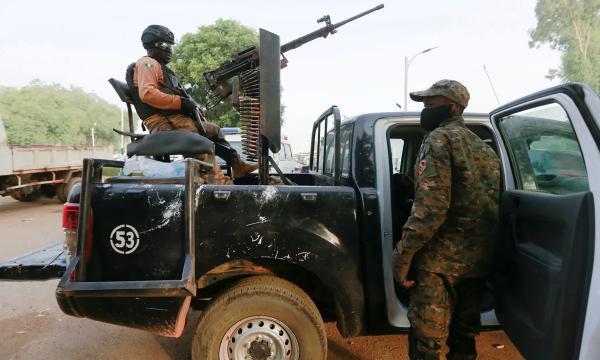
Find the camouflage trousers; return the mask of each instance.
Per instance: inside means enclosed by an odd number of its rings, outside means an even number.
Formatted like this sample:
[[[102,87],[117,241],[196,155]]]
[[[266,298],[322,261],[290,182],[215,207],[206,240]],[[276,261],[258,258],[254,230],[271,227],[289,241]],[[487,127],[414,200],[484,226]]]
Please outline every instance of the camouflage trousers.
[[[416,274],[416,284],[411,290],[409,310],[408,315],[411,325],[409,336],[409,351],[410,359],[417,360],[441,359],[442,346],[445,341],[448,346],[449,350],[447,359],[475,359],[477,355],[475,345],[475,336],[479,334],[481,300],[484,287],[484,278],[463,278],[418,270]]]
[[[144,124],[148,129],[150,133],[161,131],[181,130],[199,133],[198,128],[195,122],[190,117],[176,114],[177,115],[153,116],[145,120]],[[219,126],[213,123],[205,122],[204,126],[206,133],[206,137],[210,139],[224,139],[224,136]]]
[[[144,124],[148,129],[150,133],[165,131],[180,130],[199,133],[196,123],[189,117],[181,115],[165,115],[167,116],[151,117],[145,120]],[[206,133],[206,137],[217,143],[222,143],[226,141],[222,132],[219,126],[212,123],[206,122],[203,124]],[[222,185],[227,185],[232,183],[231,179],[227,176],[225,176],[219,164],[213,161],[214,179],[204,178],[204,182]],[[224,154],[222,152],[216,154],[227,160],[231,159],[231,153]],[[198,158],[199,160],[208,161],[208,155],[203,155]],[[232,156],[238,156],[236,154]]]

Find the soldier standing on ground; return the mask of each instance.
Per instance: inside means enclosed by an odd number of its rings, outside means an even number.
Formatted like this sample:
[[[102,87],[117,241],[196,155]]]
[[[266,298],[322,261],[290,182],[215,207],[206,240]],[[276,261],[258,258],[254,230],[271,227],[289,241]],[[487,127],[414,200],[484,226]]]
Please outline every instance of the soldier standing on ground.
[[[408,315],[411,325],[409,336],[409,353],[411,359],[439,359],[444,341],[449,346],[448,359],[476,359],[475,336],[479,333],[481,300],[485,278],[488,274],[491,266],[494,243],[494,231],[498,215],[500,171],[499,160],[493,149],[472,132],[466,128],[462,114],[469,101],[469,93],[463,85],[454,80],[442,80],[435,83],[427,90],[410,93],[411,99],[425,103],[421,116],[421,126],[429,132],[424,139],[415,164],[415,197],[410,216],[403,228],[402,239],[397,243],[394,253],[395,280],[401,285],[412,289]],[[407,278],[411,265],[415,275],[413,280]]]
[[[172,60],[172,48],[174,44],[174,34],[167,28],[160,25],[150,25],[142,32],[141,41],[148,54],[128,67],[126,77],[127,83],[132,89],[132,95],[136,111],[151,133],[159,131],[181,130],[199,133],[198,124],[190,117],[197,105],[187,95],[175,74],[166,65]],[[258,165],[245,163],[237,152],[227,143],[219,126],[212,123],[204,122],[205,136],[216,144],[216,154],[225,160],[232,168],[234,177],[241,177],[257,169]]]

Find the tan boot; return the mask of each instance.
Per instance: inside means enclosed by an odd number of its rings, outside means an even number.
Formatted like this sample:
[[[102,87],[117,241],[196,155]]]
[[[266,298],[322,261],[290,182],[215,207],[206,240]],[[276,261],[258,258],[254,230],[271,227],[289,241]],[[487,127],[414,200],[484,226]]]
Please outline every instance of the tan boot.
[[[231,161],[231,165],[233,174],[233,179],[242,177],[258,169],[258,164],[247,163],[242,160],[239,155],[233,157]]]
[[[214,167],[214,172],[215,174],[214,181],[216,185],[232,185],[233,183],[231,179],[223,173],[221,168],[219,164],[215,162]]]

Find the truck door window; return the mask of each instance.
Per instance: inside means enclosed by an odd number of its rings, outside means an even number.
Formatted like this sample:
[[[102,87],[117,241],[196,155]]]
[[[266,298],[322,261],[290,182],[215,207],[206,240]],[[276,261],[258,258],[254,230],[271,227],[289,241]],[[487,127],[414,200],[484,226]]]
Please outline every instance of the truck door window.
[[[346,177],[350,177],[350,160],[352,132],[352,126],[349,124],[341,126],[340,132],[340,156],[341,176]]]
[[[571,123],[565,110],[558,104],[554,103],[516,113],[499,120],[499,127],[507,142],[507,149],[514,165],[513,171],[518,189],[544,192],[556,194],[567,194],[589,190],[588,184],[587,173],[579,144]]]
[[[390,147],[393,173],[401,173],[401,168],[402,156],[404,148],[404,140],[399,138],[389,138]]]
[[[316,143],[317,145],[317,154],[314,166],[315,166],[315,171],[319,172],[323,172],[323,160],[325,153],[325,130],[326,126],[325,125],[328,121],[328,119],[319,124],[318,132],[314,135],[317,139]]]
[[[332,176],[334,172],[334,146],[335,144],[333,131],[330,131],[327,135],[325,154],[326,158],[324,167],[323,174],[330,175]]]

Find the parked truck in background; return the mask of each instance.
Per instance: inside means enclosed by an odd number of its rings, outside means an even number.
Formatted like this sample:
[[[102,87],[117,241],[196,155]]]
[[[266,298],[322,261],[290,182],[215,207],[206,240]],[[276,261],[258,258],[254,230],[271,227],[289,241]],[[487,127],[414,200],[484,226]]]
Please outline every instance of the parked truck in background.
[[[69,146],[47,145],[9,145],[5,128],[0,118],[0,196],[10,196],[19,201],[34,201],[42,195],[49,197],[55,196],[64,203],[69,192],[75,184],[81,181],[81,175],[83,159],[87,157],[112,159],[112,146],[102,147]]]
[[[295,160],[292,150],[291,144],[288,140],[287,136],[283,135],[281,139],[281,150],[276,154],[270,154],[281,170],[285,173],[300,172],[299,169],[301,164]],[[242,146],[242,133],[240,128],[236,127],[224,127],[222,130],[226,140],[242,157],[245,157]],[[217,161],[224,167],[226,162],[222,159],[218,157]]]

